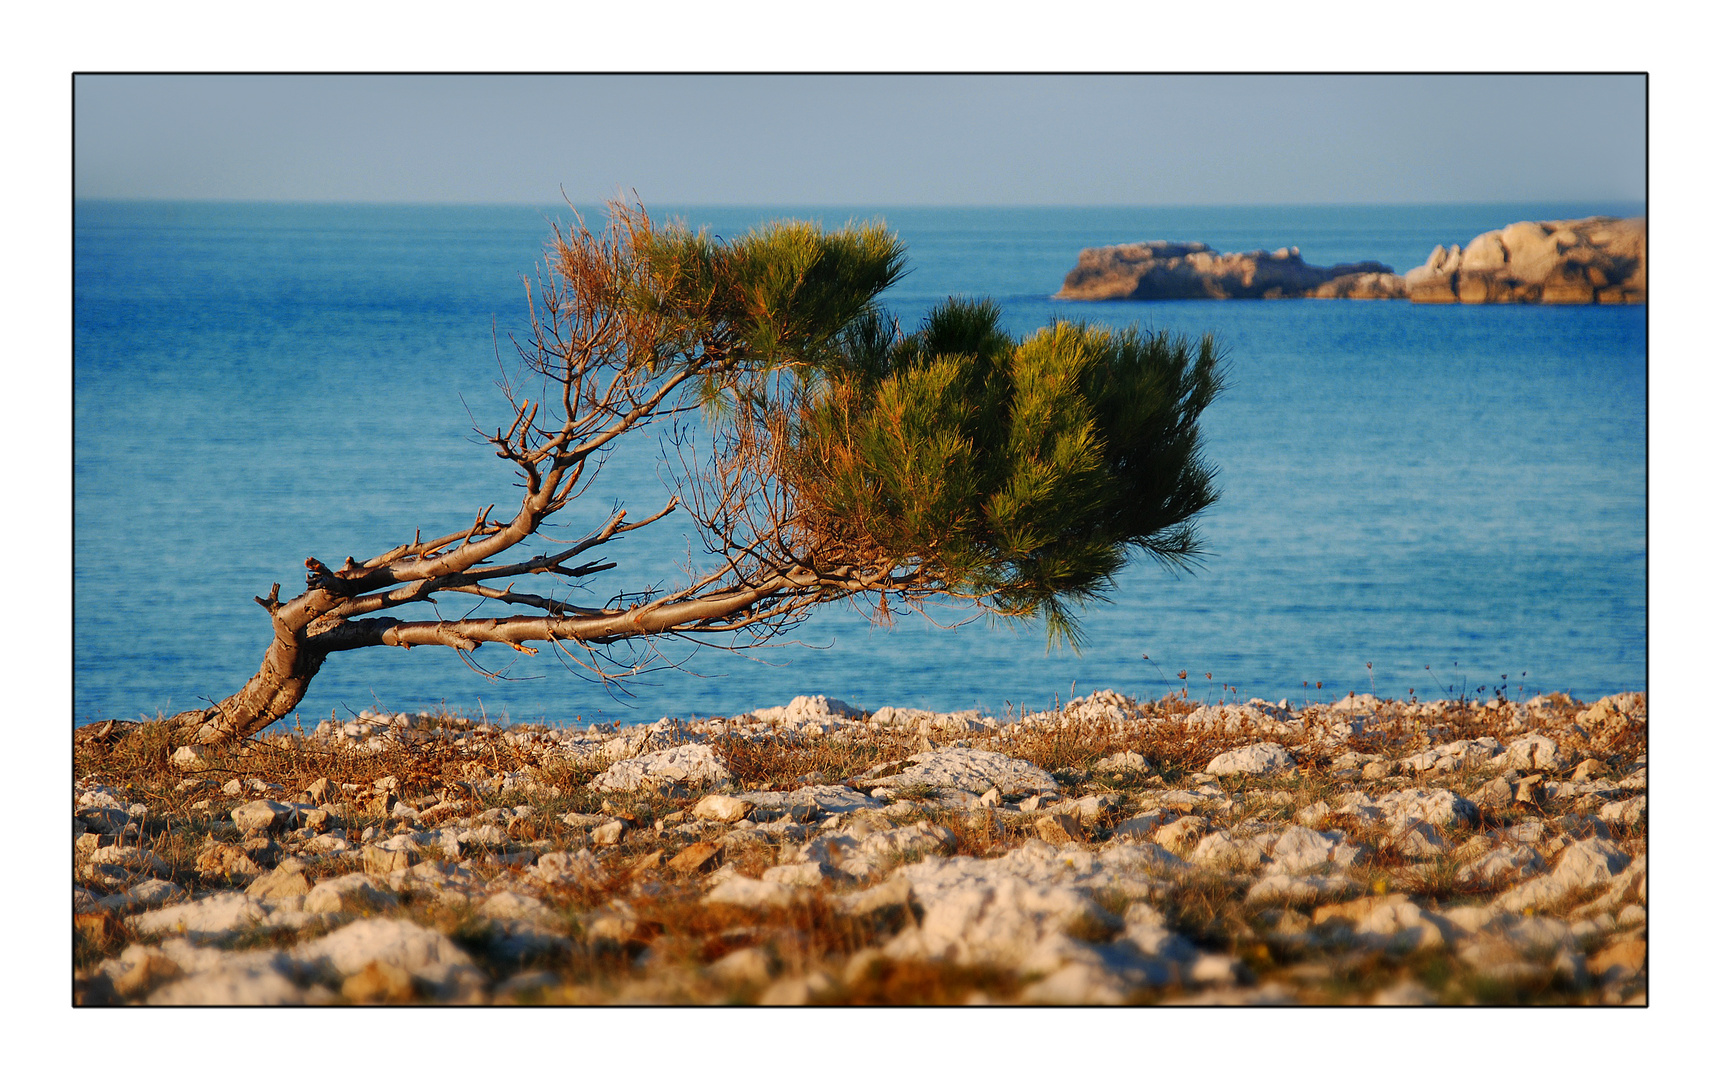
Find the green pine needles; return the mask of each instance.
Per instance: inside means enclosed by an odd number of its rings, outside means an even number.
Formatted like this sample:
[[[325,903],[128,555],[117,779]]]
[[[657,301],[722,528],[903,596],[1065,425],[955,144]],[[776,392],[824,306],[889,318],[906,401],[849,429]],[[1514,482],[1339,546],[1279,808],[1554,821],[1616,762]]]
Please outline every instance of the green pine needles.
[[[1164,333],[1151,336],[1060,322],[1018,341],[999,328],[1000,311],[993,302],[952,299],[936,308],[914,335],[894,335],[875,311],[848,327],[837,360],[821,369],[817,388],[804,399],[793,458],[793,484],[822,543],[861,563],[894,562],[950,594],[974,598],[999,617],[1044,619],[1051,640],[1080,644],[1072,608],[1103,597],[1133,547],[1173,567],[1187,567],[1203,553],[1192,519],[1216,499],[1213,469],[1202,459],[1198,417],[1222,388],[1221,356],[1211,335],[1195,345]]]

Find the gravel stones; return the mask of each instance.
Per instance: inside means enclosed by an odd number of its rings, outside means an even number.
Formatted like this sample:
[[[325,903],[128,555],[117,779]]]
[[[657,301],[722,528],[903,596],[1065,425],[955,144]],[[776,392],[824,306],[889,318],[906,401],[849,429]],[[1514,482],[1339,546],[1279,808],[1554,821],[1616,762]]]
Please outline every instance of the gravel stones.
[[[759,717],[584,732],[463,726],[412,728],[415,747],[444,740],[456,767],[439,781],[391,764],[396,777],[311,785],[241,772],[224,797],[204,778],[75,783],[76,929],[81,954],[109,955],[75,974],[75,1000],[213,1004],[460,1001],[762,1001],[832,1004],[891,996],[909,974],[917,985],[954,963],[999,971],[983,994],[957,982],[953,1000],[1055,1003],[1361,1001],[1453,1002],[1482,978],[1530,1000],[1641,1001],[1647,870],[1642,743],[1603,747],[1562,699],[1518,709],[1349,700],[1350,707],[1219,706],[1199,717],[1216,746],[1276,747],[1301,760],[1315,786],[1290,788],[1272,770],[1230,772],[1219,755],[1199,774],[1164,763],[1178,791],[1144,772],[1154,724],[1187,722],[1184,702],[1143,708],[1121,697],[1100,697],[1002,726],[971,715],[942,732],[927,713],[883,710],[869,719],[841,703],[804,699]],[[717,736],[815,752],[812,760],[767,774],[780,791],[703,790],[696,766],[724,761],[700,740]],[[1038,769],[1020,786],[1004,774],[1034,766],[1013,756],[1079,722],[1108,743],[1092,763],[1058,757],[1067,797]],[[828,768],[782,782],[832,749],[884,737],[925,751],[836,785]],[[809,950],[794,928],[828,907],[867,938],[860,954]],[[568,761],[646,799],[560,795],[537,770]],[[378,793],[398,798],[385,823],[343,820]],[[1352,965],[1384,963],[1386,979],[1343,997]],[[1641,740],[1641,704],[1599,719]],[[1340,724],[1371,736],[1366,754],[1329,740]],[[615,961],[613,984],[579,974],[597,954]],[[394,748],[404,727],[373,724],[363,738]],[[378,942],[349,950],[337,936],[367,925]],[[116,918],[142,940],[114,958]],[[228,841],[184,848],[184,826]],[[1205,928],[1199,948],[1177,930],[1192,917]],[[476,931],[456,942],[440,934],[463,920]],[[1474,829],[1482,802],[1492,802],[1490,832]],[[1428,781],[1438,776],[1473,792],[1468,800]],[[504,790],[529,806],[488,808]],[[509,746],[507,770],[490,756],[499,742]],[[934,749],[949,734],[975,743]]]

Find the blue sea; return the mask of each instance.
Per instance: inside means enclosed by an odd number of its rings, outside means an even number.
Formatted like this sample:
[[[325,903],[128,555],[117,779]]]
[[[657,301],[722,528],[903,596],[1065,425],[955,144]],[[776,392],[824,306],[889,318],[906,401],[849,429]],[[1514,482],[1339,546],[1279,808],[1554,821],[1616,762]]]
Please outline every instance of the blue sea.
[[[1120,575],[1110,601],[1087,610],[1083,652],[1048,651],[1043,627],[999,627],[958,608],[882,627],[847,606],[824,609],[778,647],[743,654],[663,648],[662,666],[614,690],[584,679],[551,656],[480,649],[478,673],[448,649],[373,649],[331,657],[299,710],[306,723],[367,708],[436,708],[554,724],[725,715],[818,692],[858,705],[1022,711],[1107,687],[1144,698],[1187,686],[1191,697],[1331,700],[1353,690],[1426,699],[1563,690],[1585,699],[1647,685],[1646,307],[1425,306],[1321,300],[1073,303],[1049,300],[1083,247],[1148,239],[1201,240],[1222,251],[1297,246],[1316,265],[1376,258],[1404,273],[1433,249],[1518,220],[1643,213],[1642,205],[1151,208],[650,207],[728,236],[770,219],[883,220],[906,241],[911,272],[885,299],[907,327],[946,295],[991,296],[1019,335],[1060,318],[1218,336],[1229,355],[1229,389],[1202,421],[1223,494],[1202,521],[1210,557],[1196,573],[1174,574],[1144,559]],[[271,630],[253,595],[299,592],[308,555],[332,564],[469,524],[479,509],[515,499],[511,473],[472,434],[511,419],[497,387],[527,314],[524,282],[568,208],[83,202],[75,206],[74,449],[74,723],[175,712],[226,696],[255,671]],[[619,502],[637,518],[667,499],[656,436],[625,443],[566,520],[573,532],[599,524]],[[674,517],[604,550],[622,565],[603,576],[601,594],[675,582],[697,539]]]

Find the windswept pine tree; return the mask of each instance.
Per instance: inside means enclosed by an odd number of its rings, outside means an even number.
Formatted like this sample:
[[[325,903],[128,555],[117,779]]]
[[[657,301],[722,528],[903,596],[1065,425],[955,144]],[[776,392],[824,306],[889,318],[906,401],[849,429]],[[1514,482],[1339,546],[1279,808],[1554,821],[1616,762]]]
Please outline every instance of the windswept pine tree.
[[[1212,470],[1202,459],[1198,418],[1222,387],[1216,343],[1058,323],[1018,341],[1000,328],[1000,309],[987,301],[948,300],[908,334],[879,307],[879,296],[904,273],[904,246],[880,224],[829,231],[804,222],[774,223],[727,242],[680,226],[657,227],[640,207],[616,205],[603,232],[579,224],[553,235],[520,351],[523,377],[507,390],[512,426],[480,435],[516,469],[524,493],[512,513],[480,512],[469,525],[334,566],[309,557],[304,592],[283,601],[278,584],[258,599],[273,627],[258,673],[224,700],[165,720],[171,742],[208,744],[250,736],[291,713],[330,656],[358,648],[438,646],[469,652],[489,643],[532,654],[545,645],[606,678],[637,668],[627,653],[666,637],[747,647],[790,629],[816,605],[846,598],[887,616],[940,598],[968,602],[1007,620],[1043,619],[1051,637],[1077,641],[1076,608],[1103,595],[1134,549],[1178,567],[1200,555],[1193,519],[1216,499]],[[520,551],[583,493],[609,451],[643,448],[645,429],[665,423],[675,430],[681,494],[635,520],[622,508],[572,544]],[[631,587],[605,546],[680,511],[691,516],[707,552],[682,585],[664,592]],[[492,603],[498,614],[445,619],[423,606],[450,592]],[[601,586],[609,601],[582,604],[557,585]],[[112,738],[114,723],[88,734]]]

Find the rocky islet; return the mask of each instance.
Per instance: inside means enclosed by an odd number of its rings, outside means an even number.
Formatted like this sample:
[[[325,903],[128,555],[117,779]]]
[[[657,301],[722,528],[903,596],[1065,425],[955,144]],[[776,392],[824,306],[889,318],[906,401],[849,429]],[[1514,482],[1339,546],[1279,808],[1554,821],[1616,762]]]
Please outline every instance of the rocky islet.
[[[852,707],[815,696],[736,718],[577,730],[376,714],[220,754],[176,755],[155,788],[100,771],[74,784],[76,988],[83,1003],[224,1004],[748,1001],[775,1004],[926,1000],[1078,1004],[1541,1001],[1642,1002],[1647,974],[1646,701],[1637,693],[1581,706],[1557,696],[1522,702],[1386,702],[1364,695],[1329,704],[1144,702],[1102,691],[1054,711],[1016,718]],[[386,774],[363,784],[319,779],[293,791],[262,766],[282,752],[360,762],[435,761],[440,779]],[[761,788],[739,781],[771,753],[784,767],[882,746],[912,750],[846,776],[784,777]]]
[[[1297,247],[1221,254],[1205,244],[1157,241],[1084,249],[1055,298],[1073,300],[1143,300],[1251,298],[1408,299],[1416,303],[1644,304],[1647,297],[1647,219],[1597,216],[1583,219],[1516,223],[1475,236],[1467,245],[1437,246],[1423,265],[1400,276],[1378,261],[1322,267],[1305,264]]]

